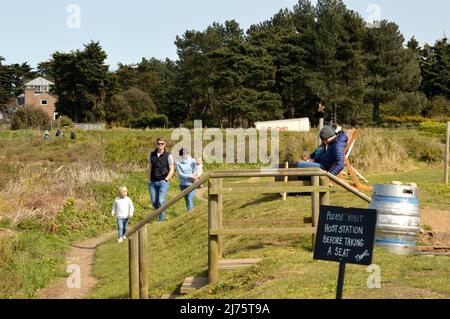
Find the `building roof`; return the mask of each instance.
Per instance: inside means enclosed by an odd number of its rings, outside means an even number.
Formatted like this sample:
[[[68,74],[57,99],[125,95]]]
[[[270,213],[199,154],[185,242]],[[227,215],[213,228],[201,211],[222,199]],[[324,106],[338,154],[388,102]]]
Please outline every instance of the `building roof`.
[[[27,86],[46,86],[53,85],[54,83],[44,78],[40,77],[37,78],[25,84]]]

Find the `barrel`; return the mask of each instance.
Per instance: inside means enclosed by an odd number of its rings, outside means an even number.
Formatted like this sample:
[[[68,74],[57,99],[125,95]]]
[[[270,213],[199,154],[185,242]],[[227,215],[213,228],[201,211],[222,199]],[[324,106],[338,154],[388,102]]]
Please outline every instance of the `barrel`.
[[[418,193],[418,188],[415,186],[401,185],[375,185],[373,189],[372,200],[369,208],[377,210],[377,220],[375,246],[386,248],[393,253],[399,255],[410,255],[415,253],[417,235],[420,230],[420,215]]]

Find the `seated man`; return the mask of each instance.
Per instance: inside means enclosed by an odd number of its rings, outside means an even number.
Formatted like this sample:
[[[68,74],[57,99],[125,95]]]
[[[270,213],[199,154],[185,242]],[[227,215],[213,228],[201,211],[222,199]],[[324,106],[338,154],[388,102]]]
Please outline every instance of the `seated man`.
[[[299,162],[298,167],[301,168],[320,168],[327,171],[336,176],[345,168],[345,159],[344,150],[348,141],[347,135],[341,130],[336,131],[336,129],[330,126],[325,126],[320,133],[320,137],[322,141],[321,145],[311,156],[310,160]]]

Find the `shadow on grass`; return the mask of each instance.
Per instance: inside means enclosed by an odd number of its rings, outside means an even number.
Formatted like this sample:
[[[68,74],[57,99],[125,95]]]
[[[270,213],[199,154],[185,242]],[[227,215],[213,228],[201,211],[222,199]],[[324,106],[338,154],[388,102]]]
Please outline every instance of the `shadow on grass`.
[[[240,206],[239,209],[241,209],[245,208],[249,206],[256,205],[263,203],[266,203],[271,202],[276,200],[280,200],[280,198],[281,198],[279,194],[270,194],[265,196],[264,196],[248,202]]]

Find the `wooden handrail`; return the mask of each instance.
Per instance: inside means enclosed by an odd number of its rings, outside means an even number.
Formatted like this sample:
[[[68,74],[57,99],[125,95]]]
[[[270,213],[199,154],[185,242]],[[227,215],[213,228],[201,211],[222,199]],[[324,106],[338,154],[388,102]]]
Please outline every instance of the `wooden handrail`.
[[[326,172],[327,176],[336,183],[357,196],[369,203],[371,203],[371,198],[368,196],[360,192],[351,186],[347,184],[337,177],[328,172]]]
[[[154,211],[142,220],[125,234],[126,237],[129,237],[139,230],[142,227],[150,222],[151,220],[162,212],[166,210],[184,197],[207,181],[208,181],[210,177],[210,173],[208,173],[203,176],[196,182],[181,192],[179,194],[159,208]]]
[[[278,169],[247,169],[235,171],[229,170],[213,171],[208,173],[203,176],[196,182],[181,192],[176,196],[162,206],[151,213],[131,229],[127,231],[126,236],[129,237],[139,230],[142,227],[150,222],[155,217],[172,206],[191,192],[206,182],[211,178],[224,178],[253,177],[266,177],[289,176],[327,176],[336,183],[357,196],[369,203],[371,202],[371,198],[348,185],[335,176],[327,172],[320,169],[312,168],[279,169]]]

